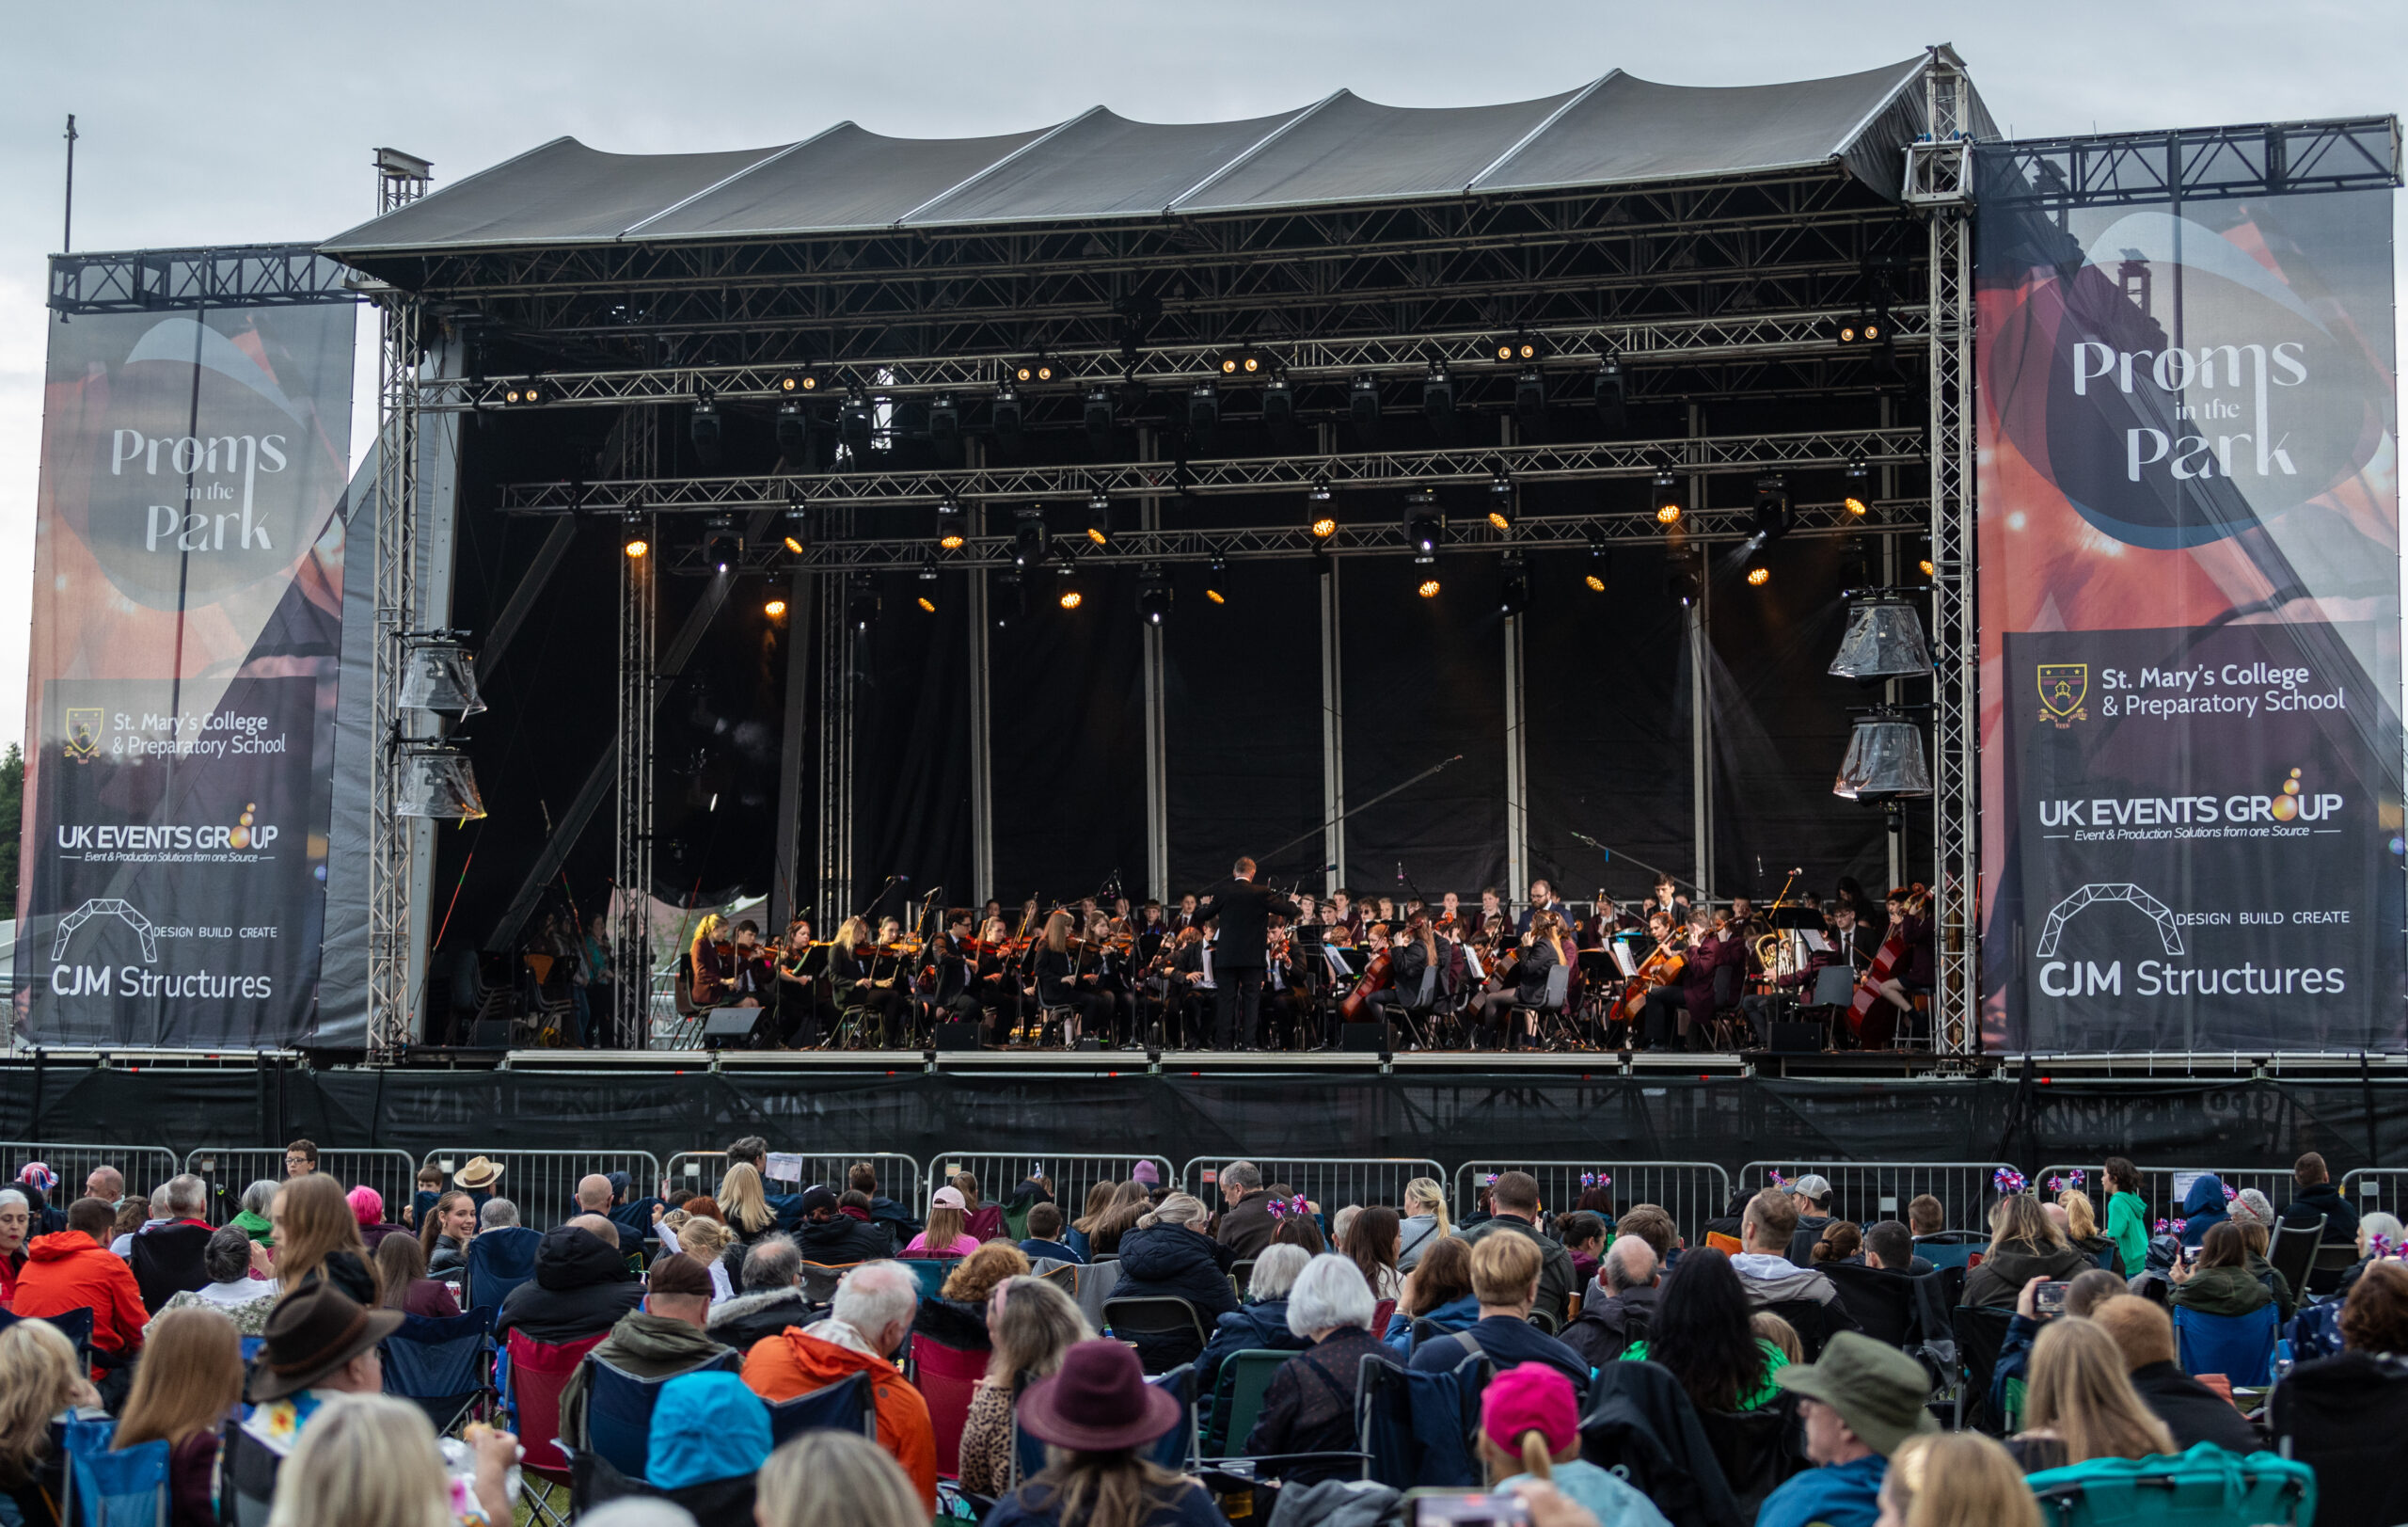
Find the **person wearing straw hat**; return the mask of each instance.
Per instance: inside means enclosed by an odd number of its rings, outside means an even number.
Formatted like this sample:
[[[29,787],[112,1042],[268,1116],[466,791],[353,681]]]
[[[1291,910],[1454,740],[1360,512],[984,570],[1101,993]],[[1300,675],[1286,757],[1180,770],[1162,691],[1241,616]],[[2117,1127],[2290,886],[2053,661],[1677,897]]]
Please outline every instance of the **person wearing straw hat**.
[[[453,1175],[453,1187],[468,1193],[479,1210],[491,1198],[505,1167],[481,1155],[470,1157]]]
[[[1799,1396],[1808,1455],[1818,1467],[1790,1478],[1765,1499],[1755,1527],[1802,1527],[1811,1522],[1836,1527],[1873,1527],[1879,1515],[1879,1494],[1890,1456],[1908,1437],[1938,1431],[1938,1424],[1925,1407],[1931,1384],[1923,1364],[1907,1354],[1856,1331],[1835,1333],[1816,1362],[1785,1366],[1775,1374],[1775,1384]]]
[[[1135,1351],[1117,1341],[1090,1340],[1071,1344],[1056,1373],[1031,1385],[1017,1401],[1019,1427],[1048,1444],[1046,1469],[996,1503],[982,1527],[1223,1527],[1223,1518],[1198,1485],[1154,1463],[1143,1453],[1180,1422],[1180,1405],[1171,1394],[1146,1382]]]

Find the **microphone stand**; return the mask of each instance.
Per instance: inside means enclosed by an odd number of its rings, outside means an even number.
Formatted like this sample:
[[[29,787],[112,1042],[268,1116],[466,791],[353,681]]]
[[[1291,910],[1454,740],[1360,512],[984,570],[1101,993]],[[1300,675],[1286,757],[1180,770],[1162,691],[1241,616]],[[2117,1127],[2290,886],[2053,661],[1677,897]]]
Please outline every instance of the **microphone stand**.
[[[1357,811],[1367,809],[1460,761],[1463,756],[1457,755],[1445,759],[1397,786],[1373,797],[1347,807],[1317,826],[1284,842],[1260,856],[1261,862],[1270,863],[1285,852],[1325,832]]]
[[[1569,835],[1581,842],[1598,850],[1609,863],[1618,855],[1660,879],[1689,889],[1711,901],[1713,894],[1703,886],[1650,865],[1626,853],[1621,853],[1586,834],[1567,829]]]

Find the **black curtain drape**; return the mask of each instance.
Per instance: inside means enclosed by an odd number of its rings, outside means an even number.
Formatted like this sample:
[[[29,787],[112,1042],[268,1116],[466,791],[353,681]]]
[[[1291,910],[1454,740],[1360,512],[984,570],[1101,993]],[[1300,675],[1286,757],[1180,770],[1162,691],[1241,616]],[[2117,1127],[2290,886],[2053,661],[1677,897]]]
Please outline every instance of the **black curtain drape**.
[[[907,900],[915,913],[924,899],[942,891],[939,906],[963,903],[973,896],[970,745],[967,572],[952,571],[926,582],[915,576],[890,578],[881,588],[882,617],[854,635],[854,803],[852,858],[856,899],[875,895],[889,875],[900,877],[879,910],[892,911]]]

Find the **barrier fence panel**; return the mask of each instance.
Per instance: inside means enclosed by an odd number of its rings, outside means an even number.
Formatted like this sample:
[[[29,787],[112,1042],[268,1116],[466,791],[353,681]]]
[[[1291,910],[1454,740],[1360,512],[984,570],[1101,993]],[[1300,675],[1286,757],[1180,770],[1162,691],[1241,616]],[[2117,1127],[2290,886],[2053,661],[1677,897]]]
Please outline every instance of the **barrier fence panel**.
[[[199,1148],[186,1153],[182,1169],[202,1177],[210,1186],[207,1218],[214,1225],[224,1225],[240,1211],[242,1196],[253,1181],[281,1181],[286,1177],[284,1146],[246,1148]],[[404,1211],[411,1206],[419,1161],[404,1151],[387,1149],[320,1149],[318,1169],[349,1188],[363,1185],[374,1189],[383,1199],[385,1221],[404,1224]]]
[[[1217,1186],[1220,1169],[1235,1160],[1248,1160],[1260,1170],[1265,1188],[1284,1184],[1317,1206],[1327,1219],[1347,1204],[1393,1206],[1402,1210],[1405,1185],[1415,1178],[1431,1178],[1443,1193],[1449,1175],[1439,1163],[1424,1158],[1279,1158],[1234,1155],[1189,1160],[1180,1179],[1187,1190],[1201,1199],[1209,1209],[1219,1210],[1223,1201]]]
[[[2143,1167],[2138,1168],[2142,1180],[2141,1192],[2151,1231],[2159,1218],[2182,1220],[2181,1203],[2191,1183],[2198,1174],[2212,1173],[2235,1194],[2253,1187],[2264,1194],[2277,1215],[2295,1194],[2295,1183],[2289,1168]],[[2094,1164],[2078,1167],[2044,1166],[2031,1180],[2031,1190],[2052,1201],[2055,1196],[2047,1186],[2052,1178],[2064,1179],[2069,1171],[2079,1169],[2084,1176],[2080,1187],[2092,1199],[2103,1233],[2109,1207],[2103,1169]]]
[[[510,1201],[518,1209],[519,1224],[543,1231],[556,1227],[576,1214],[575,1188],[585,1175],[626,1171],[631,1179],[631,1197],[647,1197],[658,1191],[663,1177],[657,1157],[642,1151],[515,1151],[464,1148],[429,1152],[423,1162],[444,1171],[446,1189],[453,1186],[453,1173],[480,1155],[504,1169],[491,1188],[492,1195]]]
[[[1769,1174],[1777,1169],[1788,1181],[1812,1172],[1830,1180],[1834,1191],[1832,1214],[1838,1218],[1865,1223],[1887,1219],[1907,1220],[1909,1201],[1925,1193],[1940,1200],[1944,1229],[1979,1232],[1988,1228],[1988,1206],[1997,1196],[1993,1174],[2011,1164],[1996,1162],[1897,1163],[1893,1162],[1828,1162],[1774,1160],[1751,1162],[1742,1167],[1734,1190],[1753,1193],[1773,1185]]]
[[[2382,1211],[2399,1217],[2408,1215],[2408,1168],[2376,1168],[2356,1169],[2346,1173],[2342,1181],[2342,1190],[2362,1213]]]
[[[915,1218],[926,1218],[928,1198],[952,1176],[966,1170],[974,1176],[983,1202],[1000,1204],[1007,1202],[1015,1186],[1034,1173],[1050,1178],[1054,1201],[1069,1220],[1081,1217],[1088,1191],[1098,1183],[1128,1181],[1136,1161],[1153,1162],[1163,1185],[1176,1187],[1179,1183],[1167,1159],[1157,1155],[1061,1155],[1040,1152],[941,1151],[929,1156],[920,1201],[911,1209]]]
[[[799,1163],[779,1159],[795,1153],[772,1151],[768,1189],[772,1195],[799,1193],[804,1185],[822,1185],[844,1192],[851,1166],[866,1161],[877,1174],[879,1194],[895,1200],[920,1217],[915,1206],[924,1195],[921,1166],[913,1157],[896,1153],[800,1153]],[[726,1153],[718,1151],[681,1152],[670,1157],[665,1168],[670,1186],[689,1192],[716,1196],[726,1169]],[[800,1175],[789,1178],[781,1174],[790,1168]]]
[[[0,1163],[4,1163],[8,1184],[13,1185],[20,1170],[28,1164],[40,1161],[56,1174],[59,1185],[50,1194],[53,1207],[62,1210],[81,1196],[93,1169],[104,1166],[116,1168],[124,1178],[123,1193],[147,1195],[183,1169],[174,1152],[161,1147],[135,1147],[61,1143],[26,1143],[0,1142]]]
[[[1703,1222],[1722,1214],[1731,1196],[1729,1173],[1714,1163],[1643,1161],[1523,1161],[1467,1162],[1456,1174],[1451,1211],[1458,1222],[1474,1212],[1480,1188],[1506,1170],[1520,1170],[1537,1178],[1544,1210],[1558,1217],[1573,1209],[1589,1186],[1581,1179],[1592,1175],[1610,1180],[1602,1185],[1612,1206],[1608,1222],[1640,1203],[1653,1203],[1669,1212],[1688,1244],[1703,1245]]]

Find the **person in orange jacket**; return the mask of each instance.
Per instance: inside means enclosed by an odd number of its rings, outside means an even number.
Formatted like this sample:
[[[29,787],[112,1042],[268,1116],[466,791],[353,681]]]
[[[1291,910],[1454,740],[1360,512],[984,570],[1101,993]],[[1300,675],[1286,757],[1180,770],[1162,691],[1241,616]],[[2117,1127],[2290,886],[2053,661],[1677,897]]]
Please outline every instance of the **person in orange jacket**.
[[[11,1311],[20,1317],[57,1315],[87,1307],[94,1312],[92,1345],[97,1352],[128,1358],[139,1349],[148,1317],[135,1279],[127,1263],[107,1250],[114,1231],[115,1212],[107,1201],[87,1197],[77,1201],[68,1209],[68,1230],[34,1238],[27,1246],[27,1260],[18,1279]]]
[[[920,1284],[913,1272],[895,1261],[866,1262],[845,1276],[837,1288],[830,1317],[802,1328],[788,1328],[759,1340],[748,1352],[741,1376],[745,1384],[771,1405],[820,1390],[861,1371],[870,1376],[879,1445],[896,1458],[932,1513],[935,1507],[937,1466],[932,1424],[926,1400],[890,1360],[911,1330],[919,1301]]]

